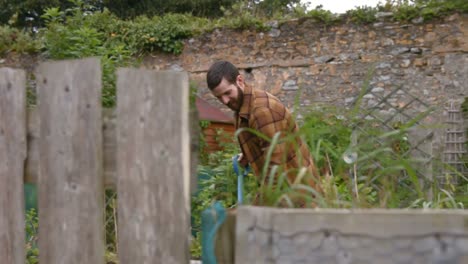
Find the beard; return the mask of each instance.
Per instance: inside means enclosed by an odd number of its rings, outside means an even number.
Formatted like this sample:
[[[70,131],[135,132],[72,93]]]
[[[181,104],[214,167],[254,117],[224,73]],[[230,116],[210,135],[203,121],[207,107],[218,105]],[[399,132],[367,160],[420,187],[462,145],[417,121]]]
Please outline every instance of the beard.
[[[239,112],[243,102],[243,94],[244,96],[242,89],[238,86],[236,85],[238,93],[238,94],[237,98],[233,101],[230,101],[227,106],[232,110],[236,112],[237,113]]]

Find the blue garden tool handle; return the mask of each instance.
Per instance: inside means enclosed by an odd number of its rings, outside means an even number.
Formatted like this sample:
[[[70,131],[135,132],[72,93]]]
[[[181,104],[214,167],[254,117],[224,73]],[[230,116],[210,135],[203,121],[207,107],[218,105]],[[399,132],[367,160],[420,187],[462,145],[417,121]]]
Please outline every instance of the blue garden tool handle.
[[[237,155],[233,157],[233,169],[237,176],[237,197],[238,203],[239,205],[243,203],[243,183],[244,177],[248,174],[249,170],[250,169],[248,165],[246,167],[243,174],[240,173],[239,167],[239,163],[238,158],[239,158],[239,154],[237,154]]]

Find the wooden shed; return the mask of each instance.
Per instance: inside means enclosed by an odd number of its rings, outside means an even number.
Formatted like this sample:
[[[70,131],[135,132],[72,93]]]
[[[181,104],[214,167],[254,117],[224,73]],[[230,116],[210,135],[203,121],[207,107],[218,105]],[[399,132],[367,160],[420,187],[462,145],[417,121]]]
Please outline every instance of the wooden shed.
[[[210,104],[206,101],[201,98],[196,97],[196,105],[198,113],[199,120],[209,121],[209,124],[203,131],[207,145],[206,144],[206,149],[201,151],[212,152],[222,150],[221,142],[235,142],[234,133],[235,135],[235,129],[234,118],[228,114],[222,111],[218,108]]]

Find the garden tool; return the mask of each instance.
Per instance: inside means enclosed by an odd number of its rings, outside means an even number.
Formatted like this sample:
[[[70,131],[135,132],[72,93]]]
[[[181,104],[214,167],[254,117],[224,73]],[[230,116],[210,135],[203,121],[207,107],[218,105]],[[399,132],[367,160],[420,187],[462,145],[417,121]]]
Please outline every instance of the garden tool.
[[[232,158],[233,162],[233,168],[237,176],[237,197],[238,205],[241,205],[243,202],[243,185],[244,177],[248,174],[250,169],[248,165],[245,168],[242,174],[239,169],[239,154],[238,154]]]

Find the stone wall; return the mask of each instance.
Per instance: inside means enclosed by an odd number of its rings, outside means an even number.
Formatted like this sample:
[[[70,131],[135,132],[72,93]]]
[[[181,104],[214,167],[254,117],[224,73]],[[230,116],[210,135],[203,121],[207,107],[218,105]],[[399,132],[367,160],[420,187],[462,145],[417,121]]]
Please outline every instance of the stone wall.
[[[248,82],[258,88],[267,90],[275,95],[289,106],[293,105],[297,95],[300,99],[299,116],[311,107],[323,104],[334,105],[340,107],[351,107],[362,89],[367,87],[372,93],[366,94],[361,102],[363,107],[372,107],[379,103],[382,97],[386,96],[396,89],[401,89],[389,101],[391,105],[376,105],[382,115],[393,114],[398,107],[404,107],[411,99],[411,95],[420,100],[421,104],[413,104],[405,110],[415,114],[428,109],[424,105],[435,107],[436,111],[424,120],[430,124],[443,124],[445,109],[453,99],[457,105],[468,93],[468,14],[454,14],[443,19],[427,22],[417,19],[409,23],[393,22],[389,14],[381,13],[377,22],[369,25],[347,24],[327,25],[321,24],[311,19],[299,19],[280,24],[272,22],[270,32],[219,30],[188,40],[181,56],[148,57],[145,61],[145,66],[154,69],[165,69],[186,70],[191,73],[191,79],[198,84],[200,96],[227,111],[210,93],[206,86],[205,78],[208,67],[215,61],[221,59],[229,60],[241,68]],[[439,154],[443,147],[443,130],[435,129],[436,135],[426,148],[434,149]],[[424,131],[416,133],[424,135]]]

